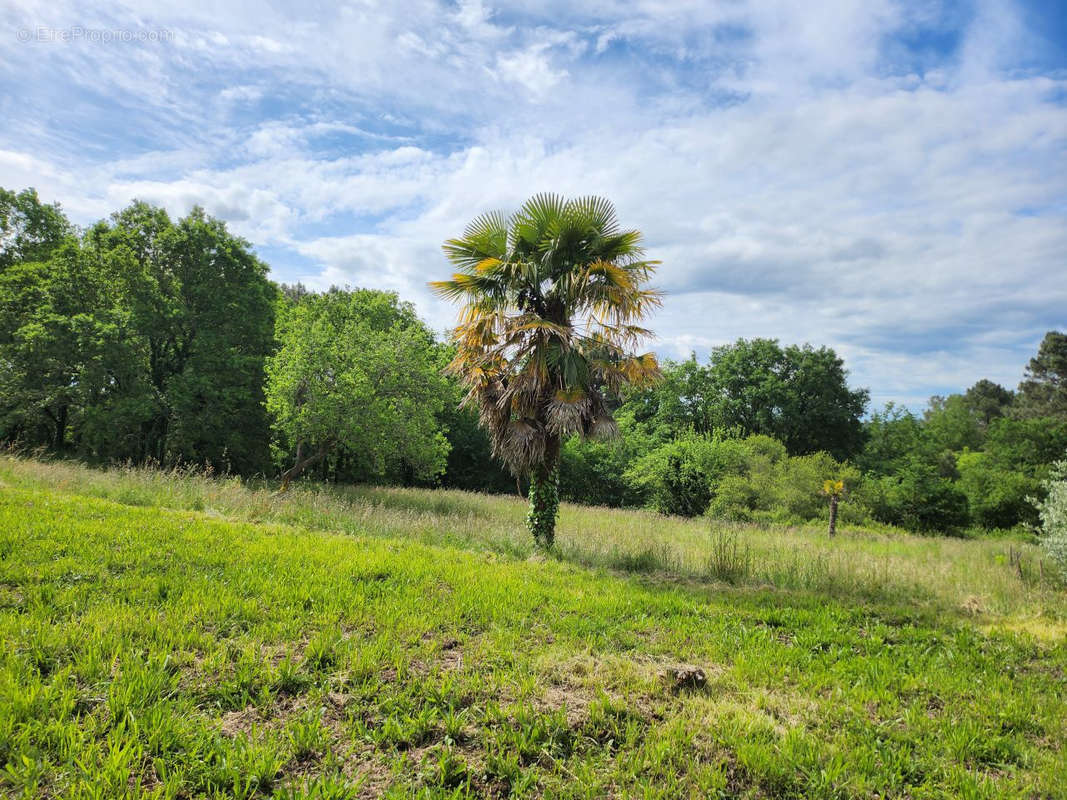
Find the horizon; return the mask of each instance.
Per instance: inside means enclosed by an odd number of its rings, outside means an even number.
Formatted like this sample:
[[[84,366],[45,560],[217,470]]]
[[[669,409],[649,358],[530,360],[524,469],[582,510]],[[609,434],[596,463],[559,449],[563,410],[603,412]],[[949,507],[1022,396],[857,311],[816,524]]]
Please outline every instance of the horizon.
[[[4,7],[8,42],[0,51],[6,128],[0,135],[0,185],[16,191],[31,186],[83,226],[142,198],[179,217],[198,204],[250,241],[276,281],[324,289],[333,284],[395,290],[437,331],[451,325],[456,307],[432,298],[424,283],[450,273],[439,246],[485,210],[512,209],[538,191],[602,195],[615,202],[622,225],[643,232],[649,257],[663,261],[654,283],[668,293],[664,307],[651,321],[658,355],[678,360],[745,337],[831,347],[844,359],[852,386],[870,388],[872,411],[892,400],[919,412],[931,395],[961,392],[984,377],[1015,390],[1046,331],[1067,328],[1067,279],[1067,21],[1051,2],[895,3],[884,0],[853,8],[825,1],[802,9],[760,1],[701,7],[657,4],[548,7],[538,14],[507,3],[364,5],[301,19],[299,9],[258,10],[160,4],[91,9],[66,3]]]

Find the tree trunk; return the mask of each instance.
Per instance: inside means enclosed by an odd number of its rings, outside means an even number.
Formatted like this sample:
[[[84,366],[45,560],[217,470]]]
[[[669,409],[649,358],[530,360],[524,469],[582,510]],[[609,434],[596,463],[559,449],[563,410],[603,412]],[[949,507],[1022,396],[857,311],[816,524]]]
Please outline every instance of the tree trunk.
[[[836,533],[836,526],[838,507],[838,502],[839,498],[835,495],[831,495],[830,500],[829,531],[829,536],[834,537]]]
[[[554,464],[536,467],[531,471],[529,494],[530,507],[527,519],[527,526],[539,546],[550,549],[554,542],[554,531],[559,504],[558,485],[559,474],[558,465]]]
[[[54,413],[48,406],[42,409],[44,413],[53,423],[53,429],[49,435],[49,445],[54,453],[62,453],[65,446],[65,436],[68,418],[68,405],[60,405]]]
[[[59,407],[55,423],[55,433],[53,443],[54,451],[61,454],[65,448],[65,443],[66,431],[68,420],[68,406],[65,404]]]
[[[281,476],[282,481],[281,492],[287,492],[291,481],[300,475],[310,466],[315,464],[325,457],[329,448],[329,442],[325,442],[311,455],[306,458],[302,458],[303,446],[303,442],[298,443],[295,464],[283,472]]]

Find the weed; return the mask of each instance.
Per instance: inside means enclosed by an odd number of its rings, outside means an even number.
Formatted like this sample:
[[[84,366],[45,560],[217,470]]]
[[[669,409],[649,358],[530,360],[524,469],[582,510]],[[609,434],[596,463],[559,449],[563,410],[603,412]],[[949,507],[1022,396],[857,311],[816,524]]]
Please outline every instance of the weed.
[[[719,530],[712,533],[707,564],[707,573],[710,578],[732,584],[742,583],[750,579],[753,572],[753,557],[751,548],[737,530]]]

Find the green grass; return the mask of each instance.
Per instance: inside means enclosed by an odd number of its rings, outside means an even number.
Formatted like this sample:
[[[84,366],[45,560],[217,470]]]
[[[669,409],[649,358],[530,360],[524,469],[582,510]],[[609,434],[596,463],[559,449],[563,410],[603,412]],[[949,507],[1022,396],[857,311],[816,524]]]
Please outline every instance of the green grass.
[[[72,465],[0,460],[0,792],[13,797],[732,797],[1064,797],[1067,786],[1065,592],[1038,572],[1036,554],[1024,546],[1021,572],[1004,542],[921,539],[888,532],[850,531],[829,544],[816,531],[722,527],[637,513],[564,507],[560,559],[530,558],[516,499],[402,490],[299,490],[284,498],[234,481],[132,470],[103,473]],[[696,664],[708,677],[704,686],[678,687],[669,671],[678,664]]]
[[[671,578],[815,592],[836,598],[900,602],[946,613],[971,615],[988,624],[1020,627],[1055,638],[1067,634],[1067,600],[1056,572],[1036,546],[1011,540],[920,537],[886,528],[876,530],[844,526],[836,539],[830,541],[823,526],[789,527],[667,517],[652,512],[628,511],[563,504],[557,534],[557,558],[588,567],[663,575]],[[277,483],[216,479],[191,472],[122,468],[103,472],[75,464],[0,457],[0,486],[47,489],[113,500],[126,505],[200,511],[233,521],[283,523],[310,529],[416,541],[495,553],[512,558],[528,558],[536,552],[524,523],[527,507],[519,498],[450,491],[373,487],[333,487],[301,482],[285,495],[277,494]],[[724,564],[720,556],[734,549],[737,557]]]

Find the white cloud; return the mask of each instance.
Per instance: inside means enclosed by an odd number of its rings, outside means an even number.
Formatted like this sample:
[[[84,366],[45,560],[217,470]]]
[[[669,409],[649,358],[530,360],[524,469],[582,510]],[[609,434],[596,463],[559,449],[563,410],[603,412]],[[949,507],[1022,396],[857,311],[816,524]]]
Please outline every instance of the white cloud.
[[[536,18],[526,6],[465,2],[453,7],[417,0],[406,5],[364,3],[309,19],[304,11],[169,3],[98,13],[103,23],[173,28],[179,36],[168,47],[9,48],[0,69],[23,78],[23,94],[0,102],[10,126],[0,137],[0,186],[34,185],[85,223],[140,197],[179,214],[200,203],[255,243],[287,249],[318,268],[277,275],[319,286],[342,283],[390,288],[413,300],[436,328],[448,326],[455,311],[428,296],[424,282],[448,272],[438,245],[484,209],[514,207],[533,192],[600,193],[615,200],[624,223],[643,230],[670,297],[654,324],[663,354],[681,356],[748,335],[832,345],[877,398],[916,399],[987,376],[1013,384],[1045,328],[1066,325],[1062,253],[1067,251],[1067,117],[1064,76],[1012,69],[1030,40],[1012,4],[983,1],[973,19],[951,21],[963,34],[959,51],[909,62],[905,46],[887,47],[895,33],[948,24],[927,3],[825,1],[805,4],[752,0],[722,5],[665,2],[548,4]],[[91,14],[61,4],[4,11],[4,22],[54,24]]]
[[[534,96],[540,97],[552,90],[554,86],[567,77],[567,70],[553,70],[550,60],[549,43],[543,42],[528,47],[515,53],[498,55],[497,68],[501,76],[521,85]]]
[[[219,92],[219,99],[227,103],[233,103],[250,102],[258,100],[262,98],[264,94],[264,90],[262,86],[250,85],[238,85],[236,86],[228,87]]]

